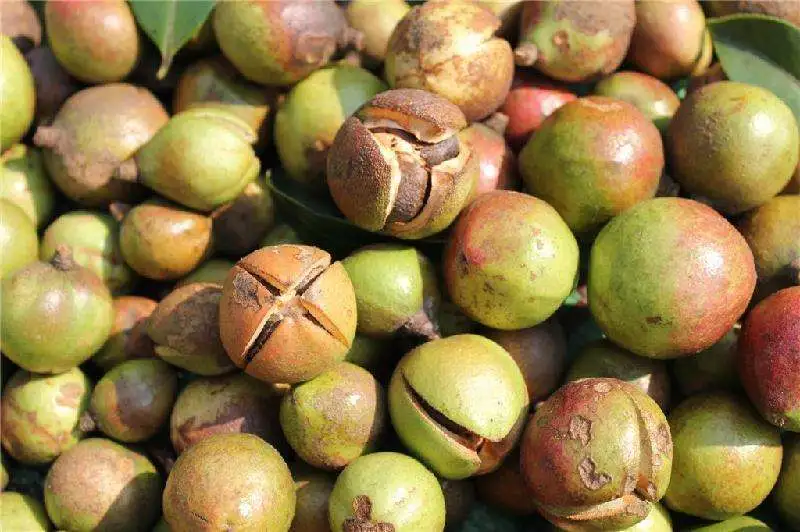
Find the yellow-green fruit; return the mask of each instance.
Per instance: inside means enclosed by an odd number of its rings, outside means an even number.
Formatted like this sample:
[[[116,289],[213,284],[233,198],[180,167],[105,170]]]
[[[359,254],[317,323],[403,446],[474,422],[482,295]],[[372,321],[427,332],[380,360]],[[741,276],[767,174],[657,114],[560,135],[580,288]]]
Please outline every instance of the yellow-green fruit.
[[[0,153],[18,142],[25,135],[33,120],[35,108],[35,95],[34,80],[27,62],[14,44],[8,37],[0,35],[0,82]]]
[[[594,93],[600,95],[625,101],[633,105],[655,124],[659,131],[665,132],[670,121],[680,105],[680,100],[671,87],[654,77],[637,72],[627,71],[619,71],[603,79],[595,86]]]
[[[792,110],[774,94],[762,88],[732,81],[724,81],[705,86],[690,94],[681,104],[670,125],[667,136],[667,151],[670,155],[675,179],[690,193],[707,198],[717,209],[730,214],[740,213],[765,203],[783,189],[792,177],[797,165],[800,148],[800,133]]]
[[[379,2],[372,0],[353,0],[347,4],[346,17],[351,27],[363,33],[364,37],[364,48],[362,52],[374,63],[382,63],[385,57],[389,40],[393,31],[399,22],[408,12],[412,8],[403,0],[386,0]]]
[[[325,186],[325,169],[327,152],[343,122],[362,105],[378,93],[388,89],[384,82],[366,70],[354,66],[340,65],[316,71],[292,88],[276,114],[274,130],[275,144],[282,164],[289,176],[302,183],[320,188]]]
[[[777,484],[773,492],[774,502],[778,511],[790,528],[800,529],[800,436],[787,434],[784,446],[784,458],[781,473]]]
[[[49,220],[53,210],[55,201],[53,187],[45,171],[40,150],[22,144],[18,144],[5,151],[0,158],[0,198],[15,204],[23,210],[38,228]]]
[[[719,522],[703,526],[694,527],[688,530],[691,532],[774,532],[772,528],[763,522],[748,515],[743,515],[724,520]]]
[[[7,532],[47,532],[53,530],[46,513],[44,505],[32,496],[14,492],[3,492],[0,496],[0,530]]]
[[[38,256],[38,240],[35,227],[28,216],[16,205],[4,199],[0,199],[0,279],[7,277],[21,268],[37,260]]]
[[[651,503],[650,510],[646,518],[632,526],[621,530],[618,532],[673,532],[672,522],[669,513],[663,505],[659,503]]]

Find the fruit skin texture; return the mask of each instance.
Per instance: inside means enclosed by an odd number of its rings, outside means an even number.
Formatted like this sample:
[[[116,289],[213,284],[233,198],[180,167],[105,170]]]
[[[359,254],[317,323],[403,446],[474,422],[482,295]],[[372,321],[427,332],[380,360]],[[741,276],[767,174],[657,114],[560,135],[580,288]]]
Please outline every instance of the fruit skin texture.
[[[287,446],[281,432],[278,414],[280,401],[285,392],[285,386],[266,384],[240,372],[219,377],[199,378],[189,383],[181,392],[172,410],[170,421],[170,438],[178,455],[198,442],[215,434],[228,433],[249,433],[255,435],[281,450]]]
[[[613,219],[599,234],[592,247],[589,267],[588,290],[589,307],[600,328],[615,343],[639,355],[654,358],[674,358],[696,353],[711,346],[730,330],[747,307],[755,285],[756,276],[751,253],[743,237],[722,216],[703,204],[683,198],[657,198],[639,204]]]
[[[355,0],[347,4],[346,17],[350,26],[354,29],[362,32],[364,36],[364,48],[362,52],[368,64],[379,64],[384,62],[390,37],[399,22],[408,12],[412,8],[403,0],[389,0],[378,3],[370,0]]]
[[[0,101],[4,102],[0,115],[0,153],[4,151],[21,140],[29,128],[33,120],[35,108],[35,90],[33,77],[27,63],[20,52],[8,37],[0,35],[0,53],[3,57],[2,68],[0,68]]]
[[[61,373],[81,364],[99,350],[108,337],[113,319],[112,299],[108,290],[94,274],[73,262],[66,251],[58,253],[50,263],[35,262],[2,281],[3,298],[0,304],[0,332],[3,353],[20,367],[36,373]]]
[[[665,132],[672,117],[680,105],[680,100],[673,90],[667,85],[656,78],[642,73],[630,71],[620,71],[602,79],[594,88],[595,94],[625,101],[633,105],[655,124],[661,133]]]
[[[385,76],[391,87],[424,89],[447,99],[459,106],[470,122],[485,118],[502,104],[511,85],[514,70],[513,55],[510,46],[506,40],[493,36],[502,22],[490,11],[474,3],[431,2],[414,8],[399,22],[389,41],[385,62]]]
[[[245,186],[241,193],[232,201],[216,209],[212,214],[215,251],[238,258],[259,248],[260,243],[275,222],[276,210],[271,192],[265,180],[261,178],[257,178]]]
[[[16,460],[28,464],[47,464],[79,442],[85,433],[78,421],[88,408],[92,389],[91,381],[77,367],[57,375],[37,375],[19,369],[4,387],[2,399],[2,441],[5,451]]]
[[[599,96],[591,96],[568,103],[548,117],[520,154],[520,168],[526,188],[530,193],[550,203],[559,213],[575,233],[584,234],[595,230],[608,220],[634,205],[655,195],[664,165],[664,157],[660,134],[655,126],[634,106],[623,101]]]
[[[782,429],[800,433],[800,374],[797,370],[800,365],[800,285],[781,290],[759,303],[748,315],[744,323],[739,341],[738,366],[740,378],[752,403],[766,420]]]
[[[517,173],[517,164],[515,156],[501,134],[481,123],[475,123],[458,133],[459,140],[469,146],[477,159],[480,169],[475,190],[476,196],[495,190],[514,190],[519,189],[519,179]]]
[[[739,222],[738,228],[748,243],[754,256],[759,285],[756,292],[760,295],[766,295],[793,284],[800,284],[800,230],[800,195],[780,195],[750,212]]]
[[[102,432],[113,439],[124,442],[141,442],[155,435],[168,419],[175,399],[177,388],[177,377],[175,371],[166,363],[157,359],[144,359],[124,362],[116,366],[101,378],[94,389],[91,399],[91,410],[93,418]]]
[[[334,476],[299,463],[293,465],[291,469],[294,480],[297,499],[296,509],[290,532],[331,532],[328,517],[328,501],[334,485]]]
[[[55,201],[53,188],[43,166],[41,152],[37,149],[22,144],[18,144],[5,151],[0,157],[0,198],[8,201],[20,207],[38,228],[50,219],[53,211]]]
[[[558,525],[578,526],[587,525],[603,529],[631,526],[645,518],[652,502],[659,501],[668,487],[672,462],[672,445],[669,426],[663,413],[654,401],[632,384],[609,378],[588,378],[565,384],[537,409],[526,430],[521,443],[521,471],[533,497],[545,517]]]
[[[45,480],[44,499],[49,517],[60,530],[86,530],[130,532],[144,532],[152,529],[159,517],[159,500],[163,480],[148,458],[141,454],[109,440],[98,438],[91,438],[83,441],[59,457],[50,469]]]
[[[305,462],[317,468],[335,470],[342,468],[360,456],[373,451],[387,424],[385,391],[369,372],[355,365],[343,362],[312,380],[293,387],[283,398],[280,409],[281,426],[290,445]]]
[[[517,71],[512,86],[504,102],[499,111],[508,116],[509,121],[504,134],[509,144],[515,151],[519,151],[525,144],[532,133],[540,127],[544,120],[559,108],[569,102],[578,98],[564,86],[561,86],[540,76],[524,71]]]
[[[163,510],[165,519],[173,532],[184,532],[230,528],[243,531],[264,531],[287,532],[295,512],[296,497],[291,473],[278,452],[268,444],[252,434],[219,434],[201,441],[179,457],[169,475],[163,495]]]
[[[336,531],[352,529],[381,530],[381,525],[395,532],[441,532],[445,525],[445,502],[439,482],[433,474],[413,458],[395,452],[381,452],[360,457],[346,468],[337,478],[329,500],[330,529]]]
[[[69,98],[59,110],[51,126],[39,126],[34,137],[34,143],[43,148],[45,168],[57,187],[71,199],[84,206],[104,206],[113,201],[134,201],[143,195],[143,188],[135,182],[118,178],[123,172],[121,165],[128,169],[131,163],[130,159],[140,147],[146,144],[161,127],[167,123],[169,116],[160,102],[147,90],[124,83],[113,83],[81,90]]]
[[[0,278],[10,277],[13,273],[36,261],[38,254],[38,240],[35,227],[24,211],[8,200],[0,199]]]
[[[435,268],[427,258],[413,247],[395,244],[380,244],[361,248],[343,260],[342,264],[353,284],[356,299],[358,320],[357,333],[375,337],[389,337],[399,330],[424,333],[415,329],[416,323],[424,323],[432,328],[440,298]]]
[[[407,353],[398,364],[391,378],[388,391],[390,420],[403,443],[441,477],[454,480],[491,472],[497,468],[519,438],[527,411],[528,398],[522,373],[510,355],[496,343],[477,335],[463,334],[428,342]]]
[[[318,189],[324,189],[327,152],[343,122],[363,104],[379,93],[389,88],[384,82],[365,69],[347,65],[338,65],[316,71],[293,87],[279,107],[275,118],[274,131],[275,145],[283,167],[291,178],[299,182]]]
[[[451,298],[469,317],[489,327],[507,330],[536,326],[554,313],[571,291],[576,279],[578,263],[578,245],[567,225],[552,207],[540,199],[512,191],[495,191],[479,197],[464,211],[452,229],[445,251],[443,262],[445,281]]]
[[[673,436],[674,453],[672,479],[665,497],[666,504],[670,509],[711,520],[721,520],[749,512],[761,503],[771,491],[778,477],[783,452],[778,430],[762,420],[744,400],[723,391],[692,396],[676,407],[668,417]]]
[[[102,2],[82,2],[78,0],[72,0],[61,2],[46,2],[44,13],[48,41],[57,59],[70,74],[87,83],[105,83],[119,81],[126,77],[135,67],[139,57],[140,45],[136,22],[128,5],[122,0],[109,0]]]
[[[624,59],[634,27],[635,11],[633,0],[608,3],[557,0],[550,2],[526,2],[523,7],[520,32],[520,44],[515,51],[518,65],[533,65],[523,45],[534,46],[536,51],[535,67],[546,75],[561,81],[574,82],[586,81],[615,71]]]
[[[337,48],[356,38],[348,29],[342,10],[332,0],[314,1],[286,1],[248,0],[220,5],[214,14],[213,23],[218,44],[227,58],[244,76],[256,82],[267,85],[287,86],[297,82],[316,70],[326,65]]]
[[[3,492],[0,496],[0,525],[4,530],[13,531],[38,532],[49,532],[52,528],[47,516],[44,505],[32,496],[14,492]]]
[[[146,321],[158,304],[154,301],[147,298],[136,296],[121,296],[113,300],[114,320],[108,338],[102,349],[92,356],[92,362],[104,371],[108,371],[118,364],[133,359],[154,357],[153,343],[146,332]]]
[[[790,527],[796,528],[800,527],[800,437],[796,435],[788,436],[784,444],[784,459],[778,482],[773,493],[775,506],[780,514]]]
[[[789,107],[773,94],[761,88],[736,82],[724,81],[705,86],[690,94],[683,102],[671,122],[667,137],[667,152],[671,154],[671,161],[676,180],[690,193],[706,197],[721,211],[731,214],[741,213],[765,203],[783,189],[792,177],[798,162],[800,139],[797,123]]]
[[[65,245],[70,247],[74,261],[96,274],[106,285],[113,294],[119,294],[128,291],[135,282],[135,275],[122,258],[118,237],[119,225],[111,215],[91,211],[73,210],[60,216],[50,224],[43,234],[40,249],[40,259],[46,262],[54,256],[59,245]]]
[[[698,0],[672,0],[661,2],[637,2],[636,7],[636,22],[628,54],[629,59],[641,70],[660,79],[669,79],[699,74],[705,71],[709,65],[712,57],[710,36],[705,27],[705,17]]]

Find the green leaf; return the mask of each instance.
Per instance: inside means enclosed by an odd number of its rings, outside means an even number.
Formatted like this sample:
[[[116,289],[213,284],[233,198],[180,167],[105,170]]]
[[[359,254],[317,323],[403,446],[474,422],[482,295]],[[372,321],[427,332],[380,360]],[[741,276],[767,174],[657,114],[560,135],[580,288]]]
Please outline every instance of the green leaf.
[[[720,18],[710,19],[708,23],[717,56],[728,78],[732,80],[756,85],[771,91],[783,100],[792,110],[800,123],[800,28],[779,18],[764,15],[750,14],[738,14]]]
[[[158,79],[162,79],[166,76],[174,56],[199,29],[208,18],[217,0],[129,0],[133,12],[140,26],[156,45],[162,54],[162,62],[157,75]]]

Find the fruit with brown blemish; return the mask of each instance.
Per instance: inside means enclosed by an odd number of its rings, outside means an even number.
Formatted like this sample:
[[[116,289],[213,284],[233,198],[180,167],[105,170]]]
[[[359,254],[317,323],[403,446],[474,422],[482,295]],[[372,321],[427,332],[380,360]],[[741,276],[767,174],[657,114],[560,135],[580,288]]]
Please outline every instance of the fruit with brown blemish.
[[[718,390],[739,391],[741,387],[736,367],[737,347],[741,327],[737,322],[718,342],[694,355],[680,358],[673,362],[672,371],[679,388],[686,397],[705,391]]]
[[[130,443],[144,441],[154,436],[167,421],[174,403],[177,389],[177,377],[175,371],[166,363],[157,359],[144,359],[124,362],[114,367],[99,380],[92,393],[90,407],[91,417],[99,429],[106,435],[116,440]]]
[[[280,399],[286,392],[285,386],[266,384],[240,372],[219,377],[201,378],[192,381],[180,392],[171,413],[170,422],[170,436],[173,446],[179,455],[200,441],[216,434],[229,433],[252,433],[280,450],[285,449],[286,443],[281,432],[279,418]]]
[[[335,482],[329,501],[329,523],[332,532],[360,532],[366,530],[385,532],[441,532],[445,525],[445,501],[438,479],[421,464],[410,457],[395,452],[381,452],[360,457],[343,470]]]
[[[235,367],[232,361],[228,358],[221,342],[218,324],[220,319],[220,303],[223,296],[222,289],[219,285],[208,283],[193,283],[175,289],[161,301],[148,318],[147,333],[155,344],[154,348],[156,355],[165,361],[180,368],[205,376],[219,375],[233,371]]]
[[[49,225],[43,234],[39,254],[42,261],[50,260],[55,254],[58,246],[66,246],[70,248],[75,262],[96,274],[106,285],[113,294],[125,293],[130,290],[135,282],[135,275],[123,259],[119,244],[119,224],[111,215],[100,212],[73,210],[58,217]]]
[[[776,508],[783,519],[790,527],[800,528],[800,436],[796,435],[787,435],[784,444],[784,455],[782,469],[776,486],[773,492],[773,500]]]
[[[671,385],[666,363],[661,360],[650,359],[636,355],[606,340],[599,340],[584,347],[573,361],[566,376],[566,382],[574,381],[583,378],[602,377],[615,378],[632,384],[649,396],[665,411],[669,408],[671,395]]]
[[[800,26],[800,3],[793,1],[776,2],[767,0],[742,0],[728,1],[712,0],[706,3],[706,7],[711,15],[716,17],[729,15],[739,13],[752,13],[773,16],[783,19],[797,26]]]
[[[665,504],[672,510],[711,520],[722,520],[749,512],[761,504],[773,488],[779,475],[783,455],[779,430],[761,419],[745,400],[725,392],[714,392],[692,396],[674,408],[669,417],[673,437],[674,453],[672,478],[665,496]]]
[[[313,469],[299,462],[290,467],[294,481],[297,500],[295,514],[291,525],[290,532],[331,532],[328,516],[328,508],[329,498],[333,488],[335,477],[329,473]]]
[[[316,1],[288,1],[247,0],[218,6],[214,13],[213,24],[217,41],[224,55],[244,76],[256,82],[266,85],[286,86],[294,84],[328,63],[337,50],[348,46],[361,47],[363,36],[349,27],[342,11],[332,0]]]
[[[738,349],[738,371],[743,385],[752,403],[766,420],[784,430],[800,432],[800,374],[797,370],[800,365],[800,286],[783,289],[770,296],[757,305],[748,315],[742,328]]]
[[[391,0],[380,2],[376,2],[369,0],[355,0],[347,4],[346,17],[351,27],[363,34],[363,47],[362,54],[368,65],[379,65],[384,62],[390,37],[398,24],[411,8],[404,0]]]
[[[8,277],[22,268],[36,262],[38,255],[38,241],[36,228],[23,210],[13,203],[5,199],[0,199],[0,279]]]
[[[639,355],[654,358],[675,358],[696,353],[711,346],[730,330],[746,309],[755,285],[756,275],[751,252],[745,240],[735,228],[713,209],[696,201],[680,198],[656,198],[639,204],[613,219],[600,233],[593,244],[589,263],[588,296],[591,313],[602,330],[613,342]]]
[[[480,170],[477,180],[475,191],[476,196],[495,190],[515,190],[519,188],[519,179],[517,173],[517,162],[515,156],[502,134],[481,123],[475,123],[458,133],[460,142],[466,144],[473,151],[473,156],[477,158]]]
[[[163,507],[164,517],[173,532],[184,532],[230,528],[242,530],[267,530],[277,532],[288,532],[295,512],[296,498],[293,480],[289,468],[276,450],[259,438],[251,434],[217,434],[197,443],[178,458],[168,478],[163,495]]]
[[[157,306],[156,302],[148,298],[137,296],[122,296],[114,299],[113,304],[114,318],[109,336],[103,347],[91,359],[94,364],[104,371],[108,371],[118,364],[132,359],[155,357],[153,342],[146,333],[146,320]]]
[[[654,77],[642,73],[630,71],[619,71],[603,79],[594,87],[594,93],[598,95],[623,100],[633,105],[655,124],[659,131],[665,132],[670,121],[680,104],[680,100],[674,91],[666,84]]]
[[[134,201],[144,195],[144,190],[135,180],[135,164],[132,169],[133,156],[139,148],[146,144],[169,119],[167,112],[153,94],[142,88],[122,83],[113,83],[84,89],[71,96],[61,107],[50,125],[38,127],[33,142],[43,149],[45,167],[57,187],[72,200],[84,206],[103,206],[115,201]]]
[[[551,0],[539,2],[525,2],[522,12],[519,43],[514,52],[517,66],[533,66],[544,74],[561,81],[574,82],[588,81],[615,71],[622,62],[628,49],[636,18],[633,0],[628,0],[605,3],[582,1]]]
[[[670,124],[667,136],[667,148],[675,178],[689,193],[704,197],[720,211],[731,214],[741,213],[763,204],[779,193],[789,182],[797,166],[800,149],[800,135],[797,122],[790,108],[776,96],[763,88],[731,81],[723,81],[702,87],[689,95],[682,103]]]
[[[103,2],[83,2],[74,0],[62,2],[48,2],[45,6],[44,15],[49,45],[59,62],[72,75],[85,83],[108,83],[122,80],[130,74],[139,59],[140,43],[136,22],[129,6],[122,0],[111,0]]]
[[[79,90],[79,85],[62,67],[48,46],[40,46],[26,53],[25,58],[28,63],[34,80],[36,96],[35,109],[35,120],[37,124],[46,124],[51,122],[64,102],[73,94]]]
[[[215,248],[217,252],[236,257],[240,257],[259,248],[259,244],[275,222],[275,207],[271,192],[265,180],[261,178],[257,178],[245,186],[241,193],[233,200],[219,207],[212,213]]]
[[[435,268],[427,258],[413,247],[396,244],[378,244],[359,249],[344,259],[342,263],[353,285],[356,299],[358,320],[357,331],[361,334],[374,337],[389,337],[398,332],[429,339],[437,337],[436,315],[441,296],[439,291]]]
[[[0,34],[9,37],[19,50],[23,53],[41,44],[42,28],[37,14],[31,3],[25,0],[9,0],[0,4]]]
[[[508,117],[508,123],[505,129],[504,134],[511,147],[517,151],[523,147],[532,133],[539,128],[546,118],[563,105],[578,98],[565,86],[561,86],[543,77],[519,70],[515,75],[511,88],[499,111]]]
[[[589,378],[565,384],[537,409],[526,430],[521,443],[521,471],[535,502],[546,518],[562,528],[573,527],[600,529],[623,528],[643,520],[649,512],[651,503],[660,500],[669,486],[673,451],[669,425],[658,405],[636,386],[616,379],[604,378]]]
[[[445,500],[445,528],[448,530],[455,529],[466,520],[475,502],[475,489],[474,484],[471,479],[461,480],[440,479],[440,484]]]
[[[50,220],[54,208],[55,200],[53,187],[44,169],[41,153],[38,149],[21,144],[17,144],[4,152],[0,157],[0,198],[15,204],[25,212],[37,228]]]
[[[506,330],[520,329],[535,326],[550,317],[574,288],[578,271],[578,244],[568,226],[554,208],[541,199],[514,191],[495,191],[480,196],[465,209],[451,231],[443,258],[444,278],[451,299],[471,318],[486,326]],[[507,229],[498,231],[499,226]]]
[[[434,94],[414,89],[398,89],[380,93],[344,122],[330,148],[327,165],[327,182],[333,199],[346,218],[361,228],[406,239],[417,239],[432,235],[448,227],[473,195],[479,170],[478,160],[468,147],[459,142],[457,133],[467,125],[464,115],[455,105]]]
[[[121,221],[119,237],[121,253],[126,263],[139,274],[152,280],[169,280],[178,279],[188,274],[201,264],[211,252],[213,239],[211,218],[202,214],[191,211],[159,199],[153,199],[135,206],[127,212],[123,212],[126,207],[118,207],[115,214]]]
[[[306,463],[321,469],[336,470],[343,468],[357,458],[374,450],[387,424],[385,391],[371,374],[362,368],[349,363],[343,362],[309,381],[295,386],[283,397],[280,409],[280,421],[283,432],[292,448]]]
[[[488,116],[502,104],[511,85],[514,69],[514,62],[511,48],[507,41],[494,35],[502,23],[491,11],[476,3],[431,2],[414,8],[399,22],[389,41],[385,61],[385,77],[393,88],[425,89],[452,102],[462,110],[468,121],[476,121]]]
[[[528,397],[522,373],[510,355],[496,343],[477,335],[458,335],[428,342],[407,353],[397,365],[389,385],[389,410],[392,423],[400,438],[407,447],[441,477],[455,480],[491,472],[496,469],[520,436],[527,412]]]
[[[161,476],[147,457],[138,452],[106,439],[90,438],[83,441],[61,455],[51,467],[45,480],[44,491],[44,500],[48,515],[57,528],[65,530],[112,530],[122,532],[144,532],[152,529],[159,517],[160,501],[163,482]]]
[[[660,2],[636,2],[636,23],[631,40],[628,57],[641,71],[661,79],[669,79],[697,75],[705,71],[711,62],[712,54],[712,44],[710,35],[706,28],[705,19],[701,5],[697,0],[672,0]]]
[[[520,154],[520,170],[527,191],[551,204],[574,232],[580,235],[588,235],[596,231],[607,221],[636,204],[653,197],[656,192],[664,165],[664,155],[660,133],[647,117],[635,107],[627,102],[600,96],[591,96],[568,103],[550,116],[530,139]]]
[[[47,464],[80,441],[84,436],[86,431],[79,421],[88,408],[92,389],[91,381],[77,367],[56,375],[40,375],[18,370],[4,387],[2,397],[2,444],[5,451],[17,461],[28,464]]]
[[[536,514],[537,508],[530,490],[525,482],[520,469],[520,460],[518,448],[506,457],[498,469],[488,474],[475,478],[475,484],[478,497],[484,503],[512,514],[522,516]]]
[[[551,319],[530,328],[510,331],[494,330],[484,331],[484,335],[498,344],[508,352],[517,364],[523,375],[528,393],[529,403],[533,405],[549,396],[560,384],[566,368],[567,346],[563,329],[555,319]]]
[[[76,264],[72,259],[68,248],[59,248],[50,262],[34,262],[3,280],[0,307],[0,332],[3,353],[20,367],[36,373],[61,373],[81,364],[99,350],[108,337],[113,319],[112,298],[106,286],[90,271]]]
[[[0,111],[0,152],[4,151],[20,141],[27,132],[33,121],[35,108],[35,89],[34,80],[29,67],[21,53],[7,36],[0,34],[0,53],[3,57],[3,61],[0,67],[0,98],[5,103]]]
[[[365,69],[348,65],[338,65],[316,71],[294,86],[279,106],[275,119],[274,130],[275,145],[282,165],[289,177],[314,189],[324,189],[326,163],[328,151],[344,121],[362,105],[387,87],[383,81]]]
[[[9,531],[42,532],[48,532],[52,530],[44,505],[33,496],[15,492],[3,492],[0,496],[0,528]]]
[[[352,343],[356,327],[356,302],[352,284],[342,264],[334,261],[328,253],[315,247],[289,244],[260,249],[242,258],[230,272],[225,282],[220,307],[220,336],[225,349],[233,362],[247,373],[266,382],[292,384],[312,379],[343,360]]]

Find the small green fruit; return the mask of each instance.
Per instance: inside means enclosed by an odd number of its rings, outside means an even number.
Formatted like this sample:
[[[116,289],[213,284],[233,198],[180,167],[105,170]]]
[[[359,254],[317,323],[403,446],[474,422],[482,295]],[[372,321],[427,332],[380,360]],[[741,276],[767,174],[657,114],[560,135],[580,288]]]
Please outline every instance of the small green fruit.
[[[776,486],[773,493],[774,503],[779,513],[791,528],[800,528],[800,436],[788,434],[784,446],[784,456],[782,469]]]
[[[628,528],[623,529],[619,532],[672,532],[673,528],[671,519],[669,513],[663,505],[659,503],[652,503],[647,517],[643,520]]]
[[[152,312],[156,307],[157,303],[151,299],[135,296],[123,296],[114,299],[113,303],[114,313],[114,319],[108,339],[102,349],[92,357],[92,362],[102,370],[107,372],[117,365],[128,360],[140,358],[151,358],[155,356],[152,341],[146,333],[146,322]]]
[[[35,227],[24,211],[6,199],[0,199],[0,279],[8,277],[22,268],[36,261],[38,257],[38,240]]]
[[[265,180],[261,178],[257,178],[245,186],[241,193],[232,201],[221,206],[212,213],[213,231],[217,252],[238,258],[259,248],[262,240],[275,222],[275,207],[271,192]]]
[[[0,157],[0,197],[15,204],[23,210],[38,228],[49,220],[52,214],[55,201],[53,187],[45,171],[40,150],[19,143],[6,151]]]
[[[25,532],[49,532],[52,528],[47,516],[44,505],[32,496],[13,492],[3,492],[0,496],[0,529],[10,532],[16,531]]]
[[[654,77],[637,72],[627,71],[619,71],[601,80],[594,88],[594,93],[598,95],[625,101],[633,105],[657,126],[660,132],[665,133],[670,120],[677,110],[680,104],[680,100],[674,91],[666,84]]]
[[[0,34],[0,55],[4,58],[0,67],[0,99],[3,103],[0,113],[0,153],[4,151],[20,141],[28,130],[33,120],[35,108],[35,90],[33,77],[29,67],[21,53],[8,37]]]

